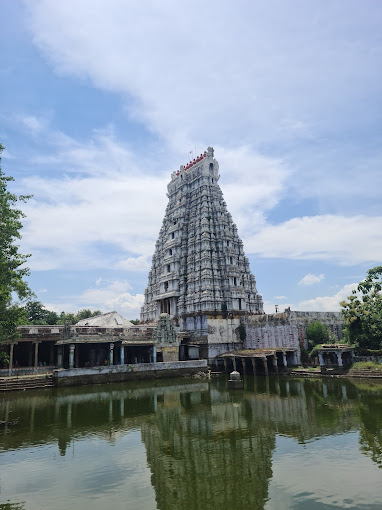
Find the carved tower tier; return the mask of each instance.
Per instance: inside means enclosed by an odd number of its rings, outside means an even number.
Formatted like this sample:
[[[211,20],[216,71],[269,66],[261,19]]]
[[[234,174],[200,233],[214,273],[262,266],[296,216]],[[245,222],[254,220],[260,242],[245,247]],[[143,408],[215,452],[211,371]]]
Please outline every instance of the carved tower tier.
[[[156,244],[148,279],[148,285],[145,291],[145,302],[141,310],[141,321],[157,320],[161,313],[167,313],[181,322],[190,316],[233,316],[263,313],[262,297],[257,292],[255,279],[250,270],[248,260],[244,253],[243,245],[231,216],[227,209],[219,183],[219,166],[214,156],[214,150],[210,147],[204,153],[171,175],[171,181],[168,185],[168,196],[169,200],[161,229]]]

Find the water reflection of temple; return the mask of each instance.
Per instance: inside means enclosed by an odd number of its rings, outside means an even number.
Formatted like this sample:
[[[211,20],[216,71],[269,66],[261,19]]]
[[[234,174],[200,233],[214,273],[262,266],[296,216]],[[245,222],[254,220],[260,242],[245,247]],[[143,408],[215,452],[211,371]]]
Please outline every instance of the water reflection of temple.
[[[246,379],[244,392],[227,392],[224,380],[181,382],[177,385],[163,381],[154,386],[150,383],[54,390],[7,395],[0,397],[0,421],[6,422],[0,428],[0,449],[6,450],[45,444],[57,444],[61,455],[65,455],[70,444],[81,438],[92,436],[114,443],[132,430],[141,430],[159,509],[230,508],[263,508],[268,496],[268,487],[272,474],[272,458],[277,434],[290,437],[300,442],[307,442],[315,438],[359,430],[361,450],[379,464],[382,459],[382,390],[363,389],[345,380],[301,380],[259,377]]]
[[[168,409],[165,401],[152,419],[142,425],[142,437],[146,447],[148,461],[152,474],[152,483],[155,489],[158,508],[162,510],[176,508],[180,510],[204,508],[214,509],[231,508],[263,508],[267,497],[269,480],[272,475],[271,462],[275,439],[274,433],[264,428],[253,431],[240,414],[241,410],[239,405],[232,402],[215,408],[208,400],[207,396],[191,394],[180,398],[180,404]],[[200,400],[196,408],[189,400]]]

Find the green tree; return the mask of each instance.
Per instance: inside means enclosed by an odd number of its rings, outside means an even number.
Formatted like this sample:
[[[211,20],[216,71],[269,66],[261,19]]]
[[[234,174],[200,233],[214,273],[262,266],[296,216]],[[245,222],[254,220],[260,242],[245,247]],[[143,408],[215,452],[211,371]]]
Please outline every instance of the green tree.
[[[328,328],[324,323],[323,325],[320,321],[316,321],[308,325],[306,331],[308,340],[308,344],[311,349],[320,344],[329,343],[330,339],[330,333]]]
[[[27,315],[27,324],[46,324],[46,319],[45,321],[47,311],[42,303],[34,300],[35,301],[29,301],[25,304],[25,308]]]
[[[83,310],[79,310],[75,315],[75,323],[80,321],[80,320],[88,318],[97,316],[102,314],[103,313],[99,310],[93,311],[93,312],[89,309],[81,309]]]
[[[90,309],[82,309],[84,310],[80,310],[76,313],[66,313],[63,311],[58,318],[58,320],[57,324],[65,324],[65,322],[70,322],[72,325],[77,323],[78,322],[83,319],[97,316],[102,314],[101,310],[96,310],[92,312]]]
[[[368,270],[365,280],[361,281],[358,286],[346,300],[341,302],[343,316],[345,323],[345,337],[352,344],[360,349],[368,349],[377,350],[382,349],[382,266],[378,266]]]
[[[41,302],[37,301],[28,301],[25,306],[25,309],[27,317],[26,324],[47,325],[53,325],[58,323],[59,317],[57,313],[53,311],[47,310]]]
[[[58,314],[56,312],[48,310],[46,310],[45,321],[47,325],[54,325],[58,324],[59,318]]]
[[[29,270],[25,265],[29,255],[24,255],[19,252],[19,246],[15,243],[21,238],[20,231],[22,227],[22,220],[25,216],[21,210],[17,208],[18,202],[26,202],[30,197],[22,195],[18,196],[12,193],[8,189],[8,183],[14,180],[13,177],[5,176],[0,167],[0,340],[11,340],[17,337],[17,326],[22,322],[25,317],[25,313],[23,307],[13,301],[11,296],[16,295],[20,301],[30,298],[33,294],[24,278],[29,275]],[[0,143],[0,156],[4,148]]]

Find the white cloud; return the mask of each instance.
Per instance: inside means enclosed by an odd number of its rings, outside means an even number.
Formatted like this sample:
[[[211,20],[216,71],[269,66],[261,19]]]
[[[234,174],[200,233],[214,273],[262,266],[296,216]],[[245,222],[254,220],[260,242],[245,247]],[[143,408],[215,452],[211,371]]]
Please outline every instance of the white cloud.
[[[283,161],[277,158],[263,156],[249,146],[242,145],[232,149],[216,146],[215,151],[222,172],[221,185],[228,209],[232,215],[234,221],[238,226],[240,235],[245,235],[246,232],[252,232],[265,225],[264,213],[274,207],[286,192],[285,186],[287,179],[291,176],[291,171]]]
[[[273,301],[264,301],[263,305],[264,311],[267,314],[272,314],[276,313],[276,304],[278,308],[278,313],[285,312],[283,311],[289,307],[293,310],[297,310],[293,303],[286,301],[286,297],[282,300],[275,297]]]
[[[92,310],[100,309],[104,313],[110,311],[116,311],[120,313],[128,319],[134,319],[139,317],[141,307],[144,301],[144,295],[140,294],[130,294],[131,286],[127,281],[115,281],[97,279],[95,286],[87,289],[77,295],[67,296],[65,301],[45,304],[46,308],[54,311],[58,313],[62,311],[74,313],[83,308],[88,308]]]
[[[56,177],[33,176],[19,180],[17,184],[20,192],[32,194],[33,198],[23,207],[26,217],[22,234],[22,250],[33,255],[27,263],[32,270],[50,270],[60,268],[90,268],[99,267],[112,269],[117,267],[133,270],[148,268],[146,257],[152,255],[155,241],[165,211],[167,178],[162,171],[152,175],[146,171],[147,162],[143,158],[139,165],[126,146],[115,139],[114,134],[97,132],[88,140],[80,143],[59,132],[51,132],[47,139],[46,154],[32,161],[32,167],[48,162],[50,169],[54,168]],[[60,173],[61,168],[68,173]],[[54,162],[50,157],[54,153]],[[156,170],[155,164],[150,168]]]
[[[82,303],[87,306],[94,308],[99,308],[104,312],[117,310],[124,316],[129,319],[134,319],[139,317],[140,309],[144,302],[144,295],[140,294],[134,295],[128,292],[131,288],[128,282],[114,281],[109,282],[105,282],[104,286],[100,288],[99,284],[96,288],[86,289],[78,298],[78,302]]]
[[[141,256],[139,257],[129,257],[126,259],[122,260],[118,262],[117,267],[118,267],[125,270],[137,272],[148,272],[151,266],[150,265],[146,257]]]
[[[286,296],[274,296],[274,297],[273,299],[281,301],[281,300],[285,300],[287,299]]]
[[[302,7],[300,3],[268,2],[263,4],[242,1],[237,4],[227,3],[222,10],[219,0],[206,3],[201,1],[175,3],[168,0],[155,5],[149,0],[143,0],[138,4],[121,0],[111,0],[106,3],[90,0],[58,2],[50,0],[28,0],[29,20],[35,42],[48,57],[58,72],[90,79],[96,86],[125,95],[128,100],[129,114],[134,114],[176,147],[183,146],[184,141],[210,139],[212,126],[214,139],[235,144],[244,143],[256,136],[258,142],[271,136],[286,139],[311,137],[318,124],[336,125],[347,115],[350,120],[359,106],[359,88],[372,92],[378,82],[378,31],[374,21],[362,7],[349,9],[337,4]]]
[[[39,135],[45,128],[48,122],[44,118],[31,115],[16,115],[14,120],[24,128],[32,134],[32,136]]]
[[[298,285],[302,285],[306,286],[314,284],[319,282],[324,279],[324,275],[323,274],[317,275],[311,274],[313,273],[307,273],[298,283]]]
[[[357,289],[358,283],[352,283],[346,285],[340,290],[336,294],[329,296],[321,296],[310,300],[302,301],[298,304],[296,309],[302,311],[320,311],[324,312],[329,311],[340,311],[341,308],[339,304],[342,301],[347,299],[347,297],[351,295],[353,290]]]
[[[301,260],[331,260],[346,265],[358,264],[358,263],[379,261],[382,253],[382,217],[353,216],[349,217],[330,215],[295,218],[277,225],[267,225],[253,236],[245,239],[245,245],[248,253],[255,253],[263,257],[271,257]]]

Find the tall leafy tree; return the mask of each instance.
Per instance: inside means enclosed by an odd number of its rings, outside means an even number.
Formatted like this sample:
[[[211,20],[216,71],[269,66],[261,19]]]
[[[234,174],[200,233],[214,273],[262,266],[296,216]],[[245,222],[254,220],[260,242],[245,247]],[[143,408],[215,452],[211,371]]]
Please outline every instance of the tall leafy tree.
[[[329,343],[329,330],[327,326],[319,321],[315,321],[315,322],[308,325],[306,331],[309,345],[310,349],[319,344]]]
[[[28,301],[25,305],[25,309],[27,317],[27,324],[46,325],[53,325],[58,323],[59,318],[58,314],[53,311],[47,310],[41,302],[37,301]]]
[[[357,288],[347,300],[340,303],[342,307],[342,312],[345,322],[345,335],[352,344],[361,349],[368,349],[377,350],[382,349],[382,266],[378,266],[368,270],[365,280],[361,281]]]
[[[25,312],[23,308],[12,301],[12,296],[15,295],[21,300],[31,297],[32,293],[25,279],[29,274],[29,270],[25,265],[29,255],[24,255],[19,252],[19,248],[17,241],[21,238],[20,231],[22,228],[22,218],[25,216],[21,210],[16,207],[19,202],[25,202],[30,197],[22,195],[18,196],[12,193],[8,190],[8,184],[15,179],[5,175],[2,171],[0,165],[0,341],[11,340],[17,337],[17,327],[25,318]],[[4,148],[0,143],[0,157]]]

